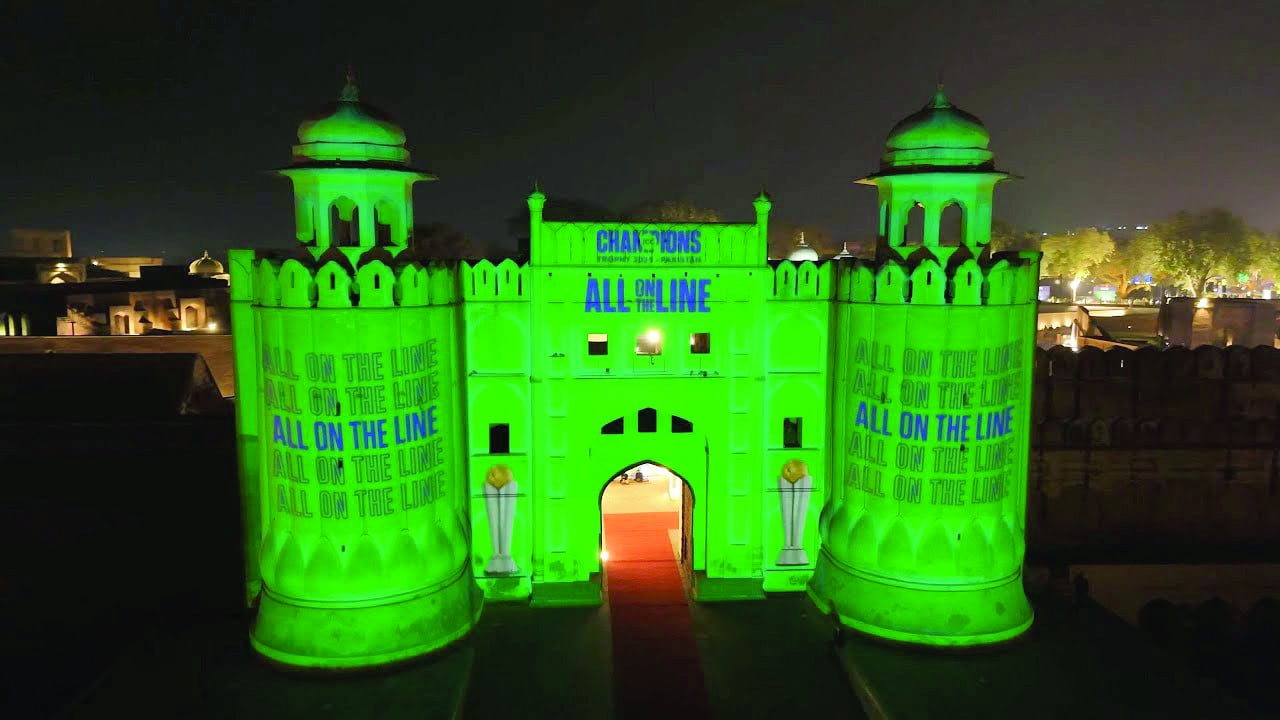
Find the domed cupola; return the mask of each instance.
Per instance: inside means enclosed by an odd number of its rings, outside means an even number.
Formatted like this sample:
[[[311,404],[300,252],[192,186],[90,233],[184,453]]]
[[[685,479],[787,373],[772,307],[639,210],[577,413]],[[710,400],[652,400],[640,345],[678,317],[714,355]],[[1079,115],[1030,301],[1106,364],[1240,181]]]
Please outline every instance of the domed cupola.
[[[435,176],[411,166],[404,130],[385,112],[363,101],[350,68],[340,97],[301,123],[297,133],[299,143],[292,148],[292,163],[276,171],[292,180],[295,192],[296,238],[317,257],[332,247],[340,247],[353,263],[369,247],[392,247],[393,255],[409,245],[412,226],[412,184],[422,180],[436,180]]]
[[[930,256],[943,263],[962,245],[974,256],[981,254],[990,242],[991,209],[993,186],[1014,176],[995,168],[988,131],[977,117],[952,105],[939,83],[930,103],[898,122],[888,134],[878,170],[856,182],[878,187],[880,212],[877,255],[891,254],[906,260],[924,247]]]
[[[810,246],[806,243],[803,232],[800,232],[797,241],[792,250],[788,256],[789,260],[798,262],[809,261],[817,262],[820,258],[817,252]]]
[[[346,84],[338,100],[328,104],[302,122],[297,131],[299,145],[294,147],[295,164],[311,161],[334,161],[408,164],[410,155],[405,148],[406,136],[402,128],[384,111],[360,100],[359,90],[352,72],[348,70]]]
[[[211,277],[224,274],[224,267],[220,262],[210,256],[206,249],[202,256],[189,264],[189,274],[194,276]]]
[[[947,98],[940,83],[932,100],[920,110],[897,123],[890,132],[886,141],[886,151],[881,159],[881,173],[891,172],[896,169],[915,171],[928,167],[991,169],[992,154],[988,149],[990,138],[986,128],[977,117],[954,106]]]

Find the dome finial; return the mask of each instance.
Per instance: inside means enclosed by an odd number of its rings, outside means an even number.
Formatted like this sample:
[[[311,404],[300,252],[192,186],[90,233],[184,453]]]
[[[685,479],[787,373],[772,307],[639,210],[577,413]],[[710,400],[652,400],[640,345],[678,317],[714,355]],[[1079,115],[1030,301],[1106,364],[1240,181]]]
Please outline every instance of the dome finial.
[[[939,71],[938,79],[934,96],[931,105],[934,108],[947,108],[952,107],[944,92],[944,85],[941,71]]]
[[[359,92],[352,65],[348,62],[346,74],[346,83],[340,96],[340,101],[355,102],[359,102]]]

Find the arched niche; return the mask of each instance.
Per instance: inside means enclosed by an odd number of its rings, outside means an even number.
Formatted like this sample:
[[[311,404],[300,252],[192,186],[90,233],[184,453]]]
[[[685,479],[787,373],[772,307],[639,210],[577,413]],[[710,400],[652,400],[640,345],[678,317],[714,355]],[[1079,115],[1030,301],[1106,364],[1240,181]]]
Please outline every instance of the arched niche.
[[[945,247],[958,247],[965,244],[965,212],[963,207],[958,201],[952,200],[945,205],[940,216],[939,227],[939,245]]]
[[[336,247],[355,247],[360,246],[360,233],[359,210],[355,202],[349,198],[341,195],[329,204],[329,215],[331,246]]]
[[[925,245],[925,229],[926,215],[924,206],[919,202],[914,202],[909,205],[905,214],[905,221],[903,226],[902,247],[919,247]]]

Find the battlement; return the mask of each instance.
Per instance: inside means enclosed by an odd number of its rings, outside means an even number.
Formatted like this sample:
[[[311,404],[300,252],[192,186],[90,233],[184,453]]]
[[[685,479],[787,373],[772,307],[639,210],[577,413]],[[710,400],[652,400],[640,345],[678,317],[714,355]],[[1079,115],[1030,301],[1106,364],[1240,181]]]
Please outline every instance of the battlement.
[[[271,307],[365,308],[414,307],[452,304],[458,301],[457,265],[435,261],[424,262],[416,258],[396,259],[381,248],[353,248],[366,251],[353,259],[342,253],[328,252],[314,259],[301,255],[282,258],[268,255],[249,259],[232,250],[232,281],[237,287],[235,300],[251,300],[256,305]]]
[[[1009,305],[1030,303],[1036,301],[1039,261],[1039,252],[997,253],[988,257],[962,259],[954,254],[945,267],[928,253],[918,253],[906,262],[893,257],[875,260],[859,259],[841,259],[829,261],[835,268],[835,299],[841,302],[928,305]]]
[[[472,263],[466,262],[459,263],[459,289],[463,298],[468,301],[527,301],[529,297],[528,265],[517,263],[508,257],[496,264],[486,259]]]
[[[831,300],[833,262],[817,263],[808,260],[799,262],[787,260],[771,261],[774,279],[769,300]]]

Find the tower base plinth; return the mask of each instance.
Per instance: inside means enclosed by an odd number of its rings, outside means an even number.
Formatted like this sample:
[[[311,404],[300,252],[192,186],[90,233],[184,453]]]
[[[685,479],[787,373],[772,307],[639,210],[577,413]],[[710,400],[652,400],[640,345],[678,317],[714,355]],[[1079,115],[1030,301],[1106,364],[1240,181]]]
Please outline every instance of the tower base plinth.
[[[442,649],[467,634],[478,620],[484,599],[469,573],[465,570],[449,582],[406,596],[361,604],[301,604],[296,600],[277,596],[265,585],[250,637],[254,650],[271,661],[296,667],[324,669],[351,669],[377,666],[411,659]]]
[[[904,643],[940,647],[968,647],[995,644],[1017,637],[1030,628],[1033,612],[1023,590],[1020,573],[984,584],[945,585],[917,583],[863,573],[835,560],[823,549],[807,592],[822,612],[836,615],[842,625],[866,635]]]

